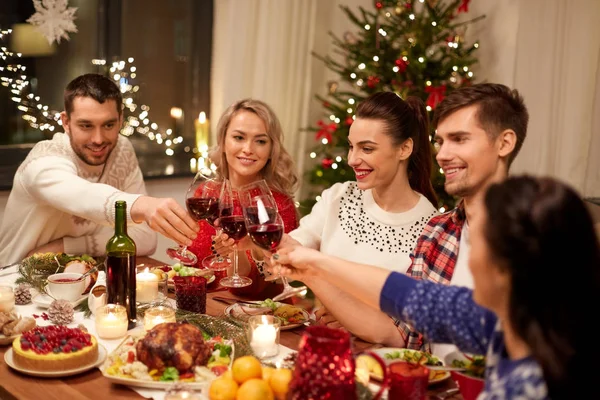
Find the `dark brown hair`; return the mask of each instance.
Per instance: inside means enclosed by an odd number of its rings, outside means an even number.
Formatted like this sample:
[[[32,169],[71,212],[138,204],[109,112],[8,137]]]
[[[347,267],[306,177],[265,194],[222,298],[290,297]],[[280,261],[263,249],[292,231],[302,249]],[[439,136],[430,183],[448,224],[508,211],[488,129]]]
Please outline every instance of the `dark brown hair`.
[[[509,301],[509,316],[512,327],[531,349],[533,357],[541,365],[549,392],[549,398],[556,399],[576,398],[574,390],[586,388],[593,381],[600,353],[600,349],[590,342],[595,316],[593,312],[600,303],[600,248],[591,217],[584,203],[573,189],[551,178],[535,178],[525,176],[509,178],[502,183],[491,186],[486,194],[485,203],[487,214],[485,237],[492,254],[511,276],[511,291]]]
[[[437,208],[437,198],[431,182],[432,162],[432,151],[429,136],[429,126],[427,112],[423,103],[419,98],[409,97],[405,100],[401,99],[398,95],[392,92],[380,92],[372,95],[360,103],[356,110],[356,118],[361,118],[379,120],[384,122],[387,128],[385,133],[392,138],[394,145],[399,145],[410,138],[413,142],[413,151],[409,158],[408,171],[409,183],[412,189],[423,195]]]
[[[69,116],[73,110],[73,102],[76,97],[90,97],[102,104],[108,100],[115,100],[117,109],[120,116],[122,113],[122,95],[118,86],[110,79],[102,75],[89,73],[79,76],[70,82],[67,86],[64,92],[64,105],[67,116]]]
[[[501,84],[483,83],[457,89],[449,94],[435,109],[433,119],[433,126],[437,127],[439,123],[451,114],[463,108],[474,105],[478,105],[477,118],[482,128],[494,139],[503,131],[509,129],[514,131],[517,139],[514,149],[508,158],[508,167],[519,152],[526,137],[529,115],[523,99],[516,89],[511,89]]]

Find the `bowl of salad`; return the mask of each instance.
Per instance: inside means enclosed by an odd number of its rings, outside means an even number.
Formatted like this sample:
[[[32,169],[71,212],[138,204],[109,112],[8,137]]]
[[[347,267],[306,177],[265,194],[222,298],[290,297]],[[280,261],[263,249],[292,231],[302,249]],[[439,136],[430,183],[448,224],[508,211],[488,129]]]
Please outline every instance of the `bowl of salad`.
[[[447,365],[460,368],[466,368],[464,372],[452,371],[451,374],[453,379],[456,383],[464,400],[476,400],[477,396],[483,391],[485,384],[484,375],[485,377],[485,356],[479,355],[474,355],[455,351],[447,355],[445,359]]]

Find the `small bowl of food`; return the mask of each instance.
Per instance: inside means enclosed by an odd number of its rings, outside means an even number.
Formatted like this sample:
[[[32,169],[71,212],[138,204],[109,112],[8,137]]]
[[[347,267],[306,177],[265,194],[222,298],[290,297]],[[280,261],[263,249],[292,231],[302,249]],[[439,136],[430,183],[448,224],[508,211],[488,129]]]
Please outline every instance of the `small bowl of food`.
[[[456,351],[448,354],[445,358],[446,365],[459,368],[465,368],[465,371],[451,371],[452,378],[456,383],[464,400],[476,400],[477,396],[483,391],[485,384],[484,376],[485,374],[485,357],[481,355],[472,355]]]

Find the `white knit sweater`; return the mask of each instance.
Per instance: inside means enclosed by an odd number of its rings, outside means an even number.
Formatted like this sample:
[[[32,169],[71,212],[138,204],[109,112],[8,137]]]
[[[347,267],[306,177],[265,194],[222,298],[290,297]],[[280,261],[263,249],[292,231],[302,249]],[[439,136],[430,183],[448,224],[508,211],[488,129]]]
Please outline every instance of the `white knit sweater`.
[[[136,243],[138,255],[151,255],[156,248],[157,236],[146,223],[136,224],[131,220],[131,207],[138,197],[146,193],[144,182],[134,150],[129,140],[121,136],[105,165],[90,166],[81,161],[72,149],[68,135],[63,133],[56,133],[52,139],[37,143],[16,172],[0,229],[0,265],[22,260],[29,251],[57,239],[63,238],[65,252],[71,254],[89,254],[94,256],[105,255],[105,243],[114,233],[114,205],[117,200],[127,201],[128,233]]]
[[[323,192],[321,200],[316,203],[310,214],[301,219],[299,227],[289,234],[305,246],[317,249],[324,253],[359,263],[374,265],[405,274],[410,264],[410,254],[425,225],[437,212],[433,205],[421,194],[418,203],[410,210],[400,213],[387,212],[379,207],[373,197],[371,190],[361,191],[353,180],[352,182],[338,183]]]

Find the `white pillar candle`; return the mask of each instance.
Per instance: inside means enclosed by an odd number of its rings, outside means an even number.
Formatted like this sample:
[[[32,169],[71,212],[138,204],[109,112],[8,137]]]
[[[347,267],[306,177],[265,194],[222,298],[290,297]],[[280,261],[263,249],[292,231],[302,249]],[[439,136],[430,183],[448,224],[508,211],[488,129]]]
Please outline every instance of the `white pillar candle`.
[[[128,319],[126,310],[123,306],[111,304],[110,304],[97,308],[95,318],[96,331],[99,337],[103,339],[114,339],[124,337],[127,333],[128,323]]]
[[[158,296],[158,277],[154,273],[150,273],[147,267],[143,272],[136,274],[136,301],[142,303],[148,303],[154,301]]]
[[[251,331],[251,339],[250,344],[252,349],[257,357],[262,358],[275,356],[278,352],[279,332],[279,320],[271,316],[262,315],[251,317],[249,324]]]
[[[14,308],[15,304],[15,299],[13,289],[11,286],[0,286],[0,312],[10,312]]]

